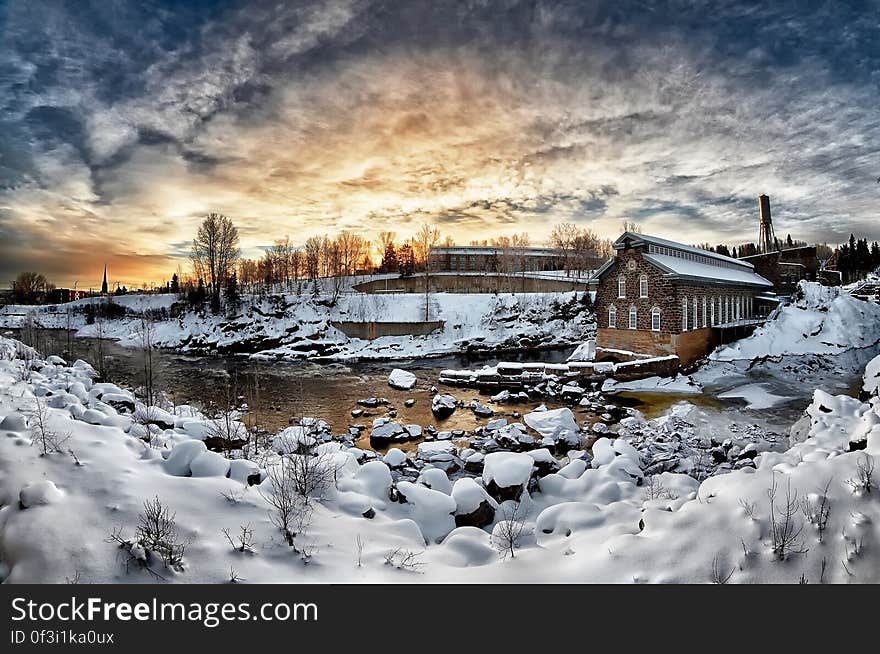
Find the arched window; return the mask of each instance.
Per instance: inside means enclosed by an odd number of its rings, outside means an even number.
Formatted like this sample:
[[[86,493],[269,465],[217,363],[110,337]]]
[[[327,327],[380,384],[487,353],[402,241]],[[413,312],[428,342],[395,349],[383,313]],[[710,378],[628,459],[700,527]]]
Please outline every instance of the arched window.
[[[651,311],[651,327],[652,331],[660,332],[661,328],[661,310],[657,307],[653,307]]]
[[[639,278],[639,293],[641,298],[648,298],[648,278],[646,274],[642,274]]]
[[[715,327],[716,321],[715,316],[716,298],[710,298],[710,315],[711,325]]]
[[[707,299],[704,295],[702,298],[702,325],[704,328],[708,326],[707,323]]]
[[[682,324],[681,328],[683,332],[688,331],[688,303],[687,298],[683,298],[682,303]]]
[[[616,328],[616,308],[614,305],[610,305],[608,311],[608,328]]]
[[[629,310],[629,329],[637,329],[638,325],[637,324],[637,310],[635,306],[631,306]]]
[[[698,312],[698,300],[695,296],[692,302],[693,318],[692,325],[692,329],[699,329]]]
[[[626,298],[626,280],[624,275],[620,275],[618,279],[618,298]]]

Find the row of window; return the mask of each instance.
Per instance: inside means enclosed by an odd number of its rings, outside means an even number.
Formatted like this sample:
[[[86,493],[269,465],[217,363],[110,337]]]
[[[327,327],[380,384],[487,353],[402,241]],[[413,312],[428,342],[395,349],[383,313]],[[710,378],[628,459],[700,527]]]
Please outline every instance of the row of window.
[[[754,315],[753,296],[730,296],[704,297],[699,299],[695,297],[690,300],[682,298],[682,332],[686,331],[729,323],[749,318]]]
[[[639,275],[639,298],[648,298],[648,278],[646,274]],[[621,274],[618,279],[618,299],[626,299],[626,275]]]
[[[674,248],[649,244],[648,249],[649,253],[675,257],[708,265],[733,269],[742,269],[745,267],[735,263],[725,261],[715,258],[688,251],[679,250]]]
[[[700,298],[682,298],[682,331],[704,328],[746,319],[753,316],[753,298],[749,296],[730,296],[708,297],[704,296]],[[661,331],[661,311],[659,307],[652,307],[651,312],[651,331]],[[628,329],[638,329],[638,308],[631,305],[628,312]],[[617,328],[617,309],[615,305],[610,305],[608,309],[608,328]]]
[[[661,311],[658,306],[651,309],[651,327],[652,331],[660,331],[661,327]],[[638,328],[638,309],[634,306],[630,306],[628,316],[628,328],[634,330]],[[608,326],[611,328],[617,328],[617,310],[615,306],[611,305],[608,310]]]

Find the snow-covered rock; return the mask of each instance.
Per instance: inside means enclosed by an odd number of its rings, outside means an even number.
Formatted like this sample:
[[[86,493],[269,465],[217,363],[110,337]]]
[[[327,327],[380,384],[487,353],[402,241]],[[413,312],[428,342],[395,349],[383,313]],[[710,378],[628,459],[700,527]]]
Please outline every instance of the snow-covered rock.
[[[534,411],[527,414],[523,417],[524,423],[544,437],[551,438],[555,441],[563,440],[569,443],[572,439],[576,441],[580,431],[577,421],[572,411],[566,407],[542,411]]]
[[[190,476],[191,472],[191,464],[196,457],[207,451],[207,447],[203,441],[193,440],[181,442],[174,446],[163,463],[165,470],[170,474],[176,476]]]
[[[418,524],[427,544],[439,542],[456,527],[454,516],[456,509],[456,502],[450,495],[410,482],[399,482],[398,491],[408,504],[412,505],[412,519]]]
[[[417,380],[416,376],[411,372],[400,369],[394,369],[391,373],[388,379],[389,386],[401,390],[410,390],[415,387]]]
[[[395,468],[403,466],[407,461],[406,453],[398,448],[390,448],[383,458],[384,463],[388,465],[391,468]]]
[[[534,464],[534,460],[529,454],[510,452],[495,452],[486,455],[483,462],[483,469],[482,478],[488,492],[499,501],[510,499],[518,500],[530,478]]]
[[[21,488],[19,495],[19,499],[22,507],[26,508],[55,503],[62,499],[63,493],[58,489],[53,481],[49,480],[43,480],[41,481],[28,484]]]
[[[455,410],[457,403],[456,399],[452,395],[444,394],[437,394],[432,399],[432,413],[439,419],[443,419],[451,415]]]
[[[226,477],[230,469],[230,461],[218,453],[210,451],[203,451],[191,460],[190,465],[190,472],[193,477]]]

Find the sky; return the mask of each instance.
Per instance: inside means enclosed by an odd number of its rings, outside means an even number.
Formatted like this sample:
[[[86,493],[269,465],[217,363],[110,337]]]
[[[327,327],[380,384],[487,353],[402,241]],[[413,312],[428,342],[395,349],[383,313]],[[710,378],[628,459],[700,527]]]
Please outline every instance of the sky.
[[[571,221],[614,239],[624,220],[637,222],[645,232],[689,243],[737,243],[757,239],[757,195],[770,194],[777,235],[815,242],[840,243],[852,233],[880,239],[880,109],[880,2],[766,2],[427,0],[216,1],[0,0],[0,287],[22,270],[39,270],[58,285],[98,286],[106,262],[112,282],[166,281],[179,266],[187,270],[190,244],[199,221],[209,210],[227,214],[238,224],[244,254],[254,256],[286,234],[296,244],[315,234],[352,230],[371,238],[387,229],[405,239],[425,221],[461,242],[526,231],[536,245],[545,241],[555,223]]]

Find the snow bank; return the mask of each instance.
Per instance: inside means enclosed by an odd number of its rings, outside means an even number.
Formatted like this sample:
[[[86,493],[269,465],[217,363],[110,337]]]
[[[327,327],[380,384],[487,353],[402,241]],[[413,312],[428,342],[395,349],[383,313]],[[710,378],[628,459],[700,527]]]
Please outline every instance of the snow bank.
[[[838,287],[826,287],[814,282],[800,281],[795,302],[782,308],[776,318],[757,328],[751,336],[718,349],[709,356],[712,360],[727,361],[785,355],[836,354],[846,350],[871,346],[880,342],[880,305],[860,300],[842,292]]]
[[[864,382],[862,387],[863,391],[869,395],[880,395],[880,355],[871,360],[866,366],[863,378]]]
[[[22,507],[29,508],[34,506],[51,504],[60,501],[64,494],[56,487],[55,483],[50,480],[41,480],[24,486],[19,493],[19,497]]]

